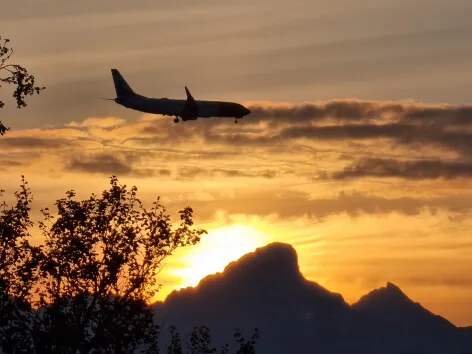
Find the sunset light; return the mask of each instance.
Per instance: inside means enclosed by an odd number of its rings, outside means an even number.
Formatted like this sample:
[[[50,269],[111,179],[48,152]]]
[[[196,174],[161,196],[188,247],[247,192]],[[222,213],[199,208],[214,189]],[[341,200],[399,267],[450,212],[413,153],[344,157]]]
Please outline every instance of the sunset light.
[[[261,344],[269,346],[256,354],[313,353],[325,354],[368,353],[399,354],[419,351],[416,340],[431,341],[423,352],[441,354],[437,349],[471,342],[467,350],[445,354],[462,354],[472,347],[472,20],[472,0],[389,0],[357,0],[119,1],[9,0],[0,6],[0,247],[0,314],[3,298],[23,302],[36,297],[65,300],[81,298],[83,313],[63,317],[82,323],[77,329],[63,328],[58,333],[76,334],[80,349],[56,348],[54,352],[91,352],[78,333],[89,334],[85,322],[125,324],[129,313],[117,303],[136,299],[144,311],[160,312],[168,326],[210,322],[217,330],[261,323]],[[84,295],[94,295],[91,307],[116,299],[118,321],[90,318]],[[127,330],[98,328],[97,333],[123,333]],[[139,329],[122,340],[150,331]],[[0,317],[0,353],[2,342],[2,321]],[[30,295],[39,288],[47,294]],[[327,342],[336,337],[335,348]]]
[[[234,225],[216,229],[209,231],[208,235],[204,235],[201,242],[193,248],[188,250],[179,262],[182,262],[182,268],[171,269],[168,274],[177,277],[182,280],[180,287],[196,286],[202,278],[208,275],[223,271],[226,266],[231,262],[236,260],[245,254],[253,251],[257,248],[263,246],[267,243],[268,239],[267,235],[249,226],[239,225]]]

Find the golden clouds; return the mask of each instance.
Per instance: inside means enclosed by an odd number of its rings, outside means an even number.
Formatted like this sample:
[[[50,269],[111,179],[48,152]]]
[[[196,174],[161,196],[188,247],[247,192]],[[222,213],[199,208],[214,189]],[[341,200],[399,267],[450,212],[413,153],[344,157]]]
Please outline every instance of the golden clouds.
[[[15,34],[18,57],[49,89],[24,112],[6,112],[12,131],[0,139],[0,187],[10,192],[19,184],[20,175],[24,173],[35,194],[34,210],[49,205],[69,189],[75,189],[82,198],[106,188],[108,175],[116,174],[124,184],[137,185],[145,203],[160,194],[172,214],[186,204],[194,207],[196,219],[221,233],[230,226],[244,234],[249,226],[263,240],[278,240],[295,244],[304,274],[347,296],[349,301],[389,280],[398,283],[408,294],[456,323],[472,324],[472,314],[460,310],[470,307],[465,300],[471,297],[468,281],[459,268],[470,268],[467,234],[471,195],[472,107],[414,102],[346,100],[306,102],[248,102],[253,113],[236,125],[230,120],[213,119],[174,124],[172,118],[146,115],[135,121],[121,119],[134,116],[114,103],[97,99],[114,93],[109,68],[118,66],[128,73],[131,85],[143,94],[179,97],[185,84],[195,88],[196,98],[237,100],[252,99],[303,100],[313,98],[350,97],[389,98],[418,97],[455,103],[470,99],[470,10],[470,1],[447,8],[456,16],[442,16],[444,6],[428,3],[429,11],[424,11],[424,1],[403,6],[371,6],[370,1],[348,2],[341,8],[333,2],[318,2],[246,1],[231,4],[213,1],[203,9],[196,3],[157,2],[146,0],[134,4],[131,13],[127,2],[92,2],[79,5],[53,0],[51,7],[31,0],[27,7],[11,1],[2,5],[5,30]],[[209,256],[229,253],[227,243],[201,251]],[[162,275],[166,291],[181,285],[181,279]],[[21,124],[29,125],[54,122],[54,128],[19,130]],[[183,253],[173,260],[196,268],[197,258],[186,259]],[[169,263],[168,271],[182,265]]]
[[[105,129],[108,128],[113,128],[118,127],[125,124],[127,122],[123,119],[122,119],[114,117],[106,117],[98,118],[90,117],[79,123],[75,122],[72,122],[68,124],[66,124],[66,126],[75,127],[96,127]]]
[[[112,117],[93,117],[80,122],[72,122],[63,127],[13,132],[3,138],[0,143],[7,155],[5,161],[11,161],[14,153],[19,164],[26,158],[25,151],[32,151],[51,161],[49,168],[54,171],[127,175],[137,177],[154,177],[186,180],[198,178],[211,179],[277,179],[278,183],[300,181],[307,183],[335,183],[347,178],[372,177],[377,178],[400,177],[405,179],[466,178],[472,174],[472,166],[467,156],[471,148],[468,115],[472,108],[464,106],[431,105],[408,103],[348,100],[294,104],[254,103],[250,106],[253,113],[236,126],[230,120],[212,119],[174,124],[171,119],[146,115],[134,122]],[[30,166],[40,163],[37,158]]]
[[[449,315],[453,301],[463,301],[463,294],[472,291],[468,276],[459,271],[471,266],[468,256],[472,250],[468,237],[470,211],[470,151],[468,107],[349,100],[295,104],[255,103],[250,107],[254,113],[235,124],[231,119],[205,119],[174,124],[171,118],[144,115],[141,119],[130,121],[112,117],[95,117],[58,127],[11,132],[0,140],[2,151],[2,188],[10,190],[18,184],[20,174],[25,174],[35,191],[37,207],[49,206],[67,190],[74,189],[82,196],[101,191],[111,174],[116,174],[126,185],[137,185],[144,202],[151,202],[158,194],[172,215],[187,204],[194,208],[196,220],[210,231],[211,236],[192,252],[178,252],[162,274],[163,296],[175,287],[193,284],[206,272],[214,272],[246,251],[273,241],[289,242],[297,248],[303,273],[309,278],[343,294],[352,302],[361,294],[388,281],[394,282],[432,309],[458,323],[471,322],[472,313]],[[449,300],[434,298],[436,291],[450,291]],[[197,265],[213,257],[219,261]]]
[[[94,117],[59,127],[11,132],[0,141],[5,154],[4,169],[14,170],[14,164],[27,164],[30,169],[47,161],[49,171],[56,173],[92,173],[106,175],[114,174],[139,178],[158,178],[182,183],[195,180],[212,180],[225,185],[229,182],[235,188],[247,188],[246,179],[258,180],[268,188],[275,186],[307,184],[319,194],[329,185],[330,191],[341,191],[355,186],[356,190],[381,191],[384,178],[399,177],[405,180],[400,182],[405,189],[409,179],[422,180],[445,178],[450,180],[470,177],[472,169],[468,154],[471,147],[468,130],[468,112],[472,111],[469,106],[433,105],[409,103],[349,100],[295,104],[262,102],[251,104],[252,114],[236,125],[230,120],[218,119],[204,119],[174,124],[171,119],[146,115],[134,122],[112,117]],[[390,194],[396,193],[395,198],[403,197],[397,190],[390,190]],[[363,177],[374,179],[366,182]],[[362,180],[346,182],[354,178]]]

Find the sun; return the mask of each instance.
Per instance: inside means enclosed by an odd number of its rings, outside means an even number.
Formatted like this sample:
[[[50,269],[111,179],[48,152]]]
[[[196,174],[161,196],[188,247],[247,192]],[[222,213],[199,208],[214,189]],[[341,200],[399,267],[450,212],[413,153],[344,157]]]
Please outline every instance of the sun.
[[[202,238],[201,242],[184,254],[181,261],[184,267],[169,270],[169,275],[181,278],[180,288],[197,285],[201,279],[208,275],[223,271],[226,266],[229,263],[254,250],[265,245],[268,238],[266,234],[249,226],[239,225],[234,225],[211,230]]]

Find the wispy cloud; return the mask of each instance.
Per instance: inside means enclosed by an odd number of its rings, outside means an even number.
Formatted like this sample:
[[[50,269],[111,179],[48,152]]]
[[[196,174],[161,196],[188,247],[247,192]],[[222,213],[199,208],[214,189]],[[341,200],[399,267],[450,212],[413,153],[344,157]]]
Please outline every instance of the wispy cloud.
[[[417,180],[418,179],[434,179],[441,178],[450,179],[455,178],[472,177],[472,161],[463,161],[465,162],[456,161],[426,160],[404,161],[389,159],[381,159],[367,158],[358,160],[354,163],[346,167],[341,171],[333,173],[332,178],[337,179],[344,179],[364,177],[398,177]]]
[[[294,104],[282,103],[254,103],[249,106],[253,113],[236,125],[229,119],[203,119],[175,124],[171,119],[160,117],[129,122],[113,117],[96,117],[68,124],[62,128],[22,131],[3,137],[0,142],[5,151],[47,151],[50,156],[69,154],[65,168],[73,171],[109,173],[113,172],[144,177],[154,175],[171,176],[178,178],[193,178],[197,176],[249,177],[278,178],[292,174],[307,178],[330,176],[336,180],[367,177],[383,178],[396,177],[407,179],[427,179],[443,177],[449,179],[471,177],[472,161],[469,157],[472,150],[472,108],[468,106],[434,105],[430,104],[349,100]],[[295,150],[298,156],[317,156],[318,161],[302,167],[283,165],[280,156],[286,155],[293,159]],[[267,157],[268,166],[251,165],[250,170],[237,162],[243,157],[259,159]],[[112,154],[96,153],[106,147],[114,149]],[[178,159],[182,165],[171,169],[168,164]],[[225,161],[223,165],[211,164],[215,158]],[[344,157],[335,163],[332,157],[337,154]],[[236,158],[232,163],[228,158]]]
[[[336,100],[320,102],[309,102],[297,104],[287,103],[274,103],[266,102],[249,104],[252,113],[251,120],[273,120],[275,124],[280,122],[301,123],[307,122],[312,123],[329,121],[338,123],[369,122],[383,122],[394,121],[406,123],[413,123],[427,125],[433,124],[438,125],[472,125],[472,106],[465,105],[461,106],[441,104],[432,104],[385,101],[367,101],[351,99],[352,100]]]
[[[85,127],[83,128],[92,127],[102,128],[104,129],[109,128],[113,128],[118,127],[125,124],[126,120],[120,118],[112,117],[96,118],[93,117],[85,119],[84,121],[77,123],[75,121],[65,125],[74,128],[78,128]]]

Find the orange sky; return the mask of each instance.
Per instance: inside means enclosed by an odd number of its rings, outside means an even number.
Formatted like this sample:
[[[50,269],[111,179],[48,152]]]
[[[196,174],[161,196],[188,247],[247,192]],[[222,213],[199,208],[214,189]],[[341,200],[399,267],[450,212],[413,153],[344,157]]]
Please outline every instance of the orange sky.
[[[0,187],[12,194],[24,173],[35,195],[35,213],[74,188],[82,198],[106,188],[112,172],[124,183],[138,186],[141,199],[151,202],[157,194],[172,213],[187,205],[193,206],[198,223],[210,231],[197,246],[180,251],[169,261],[161,279],[164,285],[160,297],[181,286],[195,285],[202,276],[222,270],[227,263],[274,240],[290,243],[297,249],[302,273],[352,302],[370,290],[391,281],[400,286],[411,298],[458,325],[471,325],[472,267],[471,209],[470,108],[458,106],[469,103],[472,49],[468,45],[470,2],[456,0],[446,12],[437,1],[360,1],[356,2],[300,1],[289,2],[245,1],[231,6],[205,0],[203,8],[138,1],[134,9],[123,3],[70,8],[55,0],[46,5],[5,5],[16,16],[1,19],[0,34],[10,38],[15,49],[14,60],[24,64],[48,90],[31,99],[28,108],[18,111],[2,87],[1,98],[8,106],[2,110],[1,120],[13,129],[0,139]],[[147,96],[184,98],[183,85],[188,85],[196,99],[227,99],[249,104],[255,112],[236,125],[231,121],[205,120],[175,125],[171,119],[133,112],[98,98],[114,96],[110,68],[117,66],[134,89]]]

